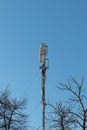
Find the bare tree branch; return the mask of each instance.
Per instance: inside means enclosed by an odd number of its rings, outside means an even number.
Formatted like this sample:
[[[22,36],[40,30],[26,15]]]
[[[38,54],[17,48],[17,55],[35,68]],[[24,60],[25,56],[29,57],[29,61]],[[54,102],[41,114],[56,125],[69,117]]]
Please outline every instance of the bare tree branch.
[[[28,128],[27,122],[28,116],[23,112],[23,108],[24,110],[27,102],[25,98],[24,98],[20,100],[10,98],[10,96],[9,91],[5,90],[4,92],[1,92],[0,97],[0,128],[2,128],[2,130],[4,129],[5,130],[27,130]]]
[[[73,108],[72,114],[77,118],[77,121],[79,125],[84,129],[82,130],[86,130],[85,129],[87,126],[86,127],[87,114],[87,110],[86,112],[87,108],[85,106],[86,101],[87,97],[85,94],[84,96],[82,89],[83,91],[83,85],[84,79],[83,77],[79,83],[75,78],[71,76],[71,79],[68,80],[67,84],[65,83],[66,84],[60,83],[58,84],[61,85],[57,87],[61,90],[65,90],[72,94],[72,98],[71,96],[70,99],[71,103],[75,103],[75,106],[79,108],[79,111],[77,111],[77,110]],[[80,114],[81,112],[83,114]],[[79,112],[80,110],[80,113]]]

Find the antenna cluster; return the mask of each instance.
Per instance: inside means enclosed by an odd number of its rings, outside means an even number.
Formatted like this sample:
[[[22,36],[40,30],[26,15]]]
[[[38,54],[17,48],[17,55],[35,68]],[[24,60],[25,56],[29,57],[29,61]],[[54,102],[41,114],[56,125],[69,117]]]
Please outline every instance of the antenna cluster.
[[[46,56],[48,53],[48,46],[44,43],[42,43],[40,49],[40,62],[41,64],[40,69],[42,69],[44,71],[49,68],[49,65],[48,58],[46,58]]]

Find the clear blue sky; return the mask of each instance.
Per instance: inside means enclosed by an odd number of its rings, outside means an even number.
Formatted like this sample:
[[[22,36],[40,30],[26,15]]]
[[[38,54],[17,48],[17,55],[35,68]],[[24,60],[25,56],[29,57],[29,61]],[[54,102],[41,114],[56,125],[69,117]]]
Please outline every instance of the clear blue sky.
[[[30,116],[30,121],[31,119],[30,125],[36,128],[41,127],[41,76],[39,68],[40,65],[39,60],[39,48],[41,43],[44,42],[48,45],[49,52],[48,57],[50,61],[50,67],[47,72],[46,89],[46,100],[53,102],[57,101],[61,99],[61,94],[56,88],[58,82],[65,82],[71,74],[77,78],[84,76],[87,81],[87,0],[29,0],[0,0],[0,90],[4,89],[8,85],[14,97],[20,98],[26,96],[29,100],[27,111]]]

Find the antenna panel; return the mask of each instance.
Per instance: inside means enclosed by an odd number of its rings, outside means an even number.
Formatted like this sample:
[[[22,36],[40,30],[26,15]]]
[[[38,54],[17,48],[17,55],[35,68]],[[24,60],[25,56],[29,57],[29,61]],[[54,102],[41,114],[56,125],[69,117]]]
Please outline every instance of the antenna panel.
[[[42,44],[40,48],[40,62],[43,63],[45,62],[46,56],[48,52],[48,46],[43,43]]]

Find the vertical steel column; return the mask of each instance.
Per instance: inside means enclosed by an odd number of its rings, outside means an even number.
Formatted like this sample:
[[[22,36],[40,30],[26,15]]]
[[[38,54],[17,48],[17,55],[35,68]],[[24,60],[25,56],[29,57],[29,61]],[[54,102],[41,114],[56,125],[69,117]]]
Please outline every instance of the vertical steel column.
[[[45,72],[46,74],[46,69],[45,62],[42,67],[42,130],[45,130],[45,104],[46,106],[45,99],[45,83],[46,77]]]
[[[48,46],[43,43],[42,44],[40,50],[40,59],[41,67],[40,65],[42,79],[42,130],[45,130],[45,109],[46,105],[45,98],[45,85],[46,75],[46,71],[48,68],[47,62],[48,60],[47,61],[46,57],[48,50]]]

